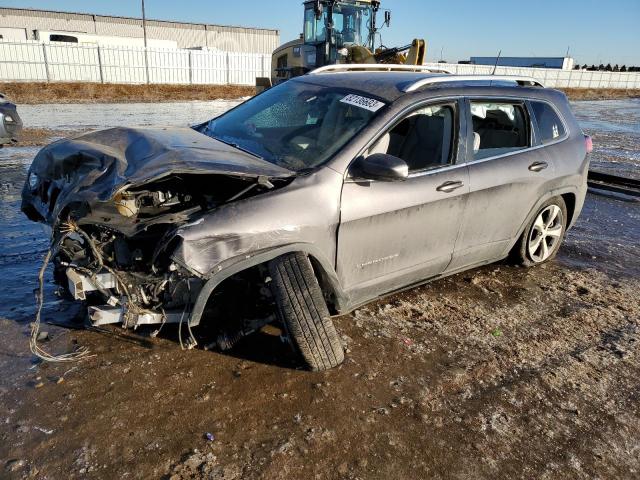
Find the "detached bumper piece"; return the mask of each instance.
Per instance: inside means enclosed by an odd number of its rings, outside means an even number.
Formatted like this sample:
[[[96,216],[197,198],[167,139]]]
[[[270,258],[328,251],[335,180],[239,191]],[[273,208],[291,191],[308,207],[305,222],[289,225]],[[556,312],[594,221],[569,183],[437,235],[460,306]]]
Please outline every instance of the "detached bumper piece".
[[[116,280],[111,273],[103,273],[96,275],[94,279],[91,278],[69,267],[66,271],[69,291],[76,300],[86,300],[86,293],[98,290],[107,290],[116,287]]]
[[[181,311],[179,312],[165,312],[164,314],[157,312],[147,312],[135,315],[133,319],[131,313],[126,314],[128,324],[134,324],[134,326],[168,323],[179,323],[187,320],[185,313]],[[125,316],[124,310],[120,307],[113,307],[109,305],[104,305],[100,306],[90,306],[88,310],[89,319],[94,326],[110,324],[123,323]]]
[[[75,300],[87,300],[87,293],[98,291],[109,293],[108,305],[88,306],[88,315],[91,322],[94,326],[122,323],[134,328],[141,325],[145,325],[169,323],[178,323],[189,320],[184,311],[157,312],[147,311],[137,314],[130,312],[126,312],[117,296],[111,293],[111,289],[115,288],[117,283],[115,277],[110,273],[99,273],[92,278],[69,267],[66,271],[69,290]]]

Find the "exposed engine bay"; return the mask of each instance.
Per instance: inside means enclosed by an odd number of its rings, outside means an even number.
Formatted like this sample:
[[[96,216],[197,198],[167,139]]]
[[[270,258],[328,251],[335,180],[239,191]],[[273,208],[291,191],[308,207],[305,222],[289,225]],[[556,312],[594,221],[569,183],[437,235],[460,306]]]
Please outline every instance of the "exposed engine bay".
[[[54,279],[66,288],[73,298],[87,302],[89,318],[94,325],[120,323],[128,329],[146,324],[188,323],[190,310],[206,279],[205,275],[195,273],[187,264],[175,261],[172,255],[181,240],[178,232],[192,224],[198,224],[202,216],[222,206],[284,186],[294,177],[288,171],[239,151],[189,129],[121,129],[103,131],[57,142],[43,149],[33,162],[23,193],[23,210],[29,218],[49,225],[53,231],[49,259],[54,264]],[[223,345],[232,343],[226,336]],[[200,147],[199,143],[207,144],[207,149]]]

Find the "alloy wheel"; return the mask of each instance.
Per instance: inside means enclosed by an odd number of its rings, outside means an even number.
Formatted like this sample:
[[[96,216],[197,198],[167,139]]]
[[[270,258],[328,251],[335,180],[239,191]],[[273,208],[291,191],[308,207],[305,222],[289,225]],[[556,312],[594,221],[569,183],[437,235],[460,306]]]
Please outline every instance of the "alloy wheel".
[[[563,233],[564,223],[563,214],[561,208],[556,205],[549,205],[538,214],[529,234],[528,243],[528,253],[530,257],[534,262],[539,263],[543,262],[549,258],[557,248]]]

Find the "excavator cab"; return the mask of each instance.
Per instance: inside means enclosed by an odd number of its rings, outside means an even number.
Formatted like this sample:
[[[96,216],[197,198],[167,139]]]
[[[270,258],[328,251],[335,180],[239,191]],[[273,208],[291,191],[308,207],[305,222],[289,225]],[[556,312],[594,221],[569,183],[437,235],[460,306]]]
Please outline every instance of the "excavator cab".
[[[360,1],[347,1],[327,2],[328,6],[322,1],[314,1],[305,3],[303,39],[306,46],[313,46],[316,50],[316,59],[313,66],[317,67],[329,64],[343,63],[349,49],[357,46],[373,48],[375,28],[375,16],[380,2]]]
[[[379,45],[376,49],[376,39],[378,35],[377,14],[380,9],[380,0],[309,0],[304,2],[304,17],[303,32],[298,39],[283,44],[274,51],[272,58],[272,78],[257,78],[256,86],[259,91],[296,76],[302,75],[321,66],[346,63],[355,64],[395,63],[421,65],[425,56],[425,40],[415,39],[411,44],[397,48],[389,48]],[[391,14],[387,9],[384,13],[384,23],[380,26],[390,26]]]

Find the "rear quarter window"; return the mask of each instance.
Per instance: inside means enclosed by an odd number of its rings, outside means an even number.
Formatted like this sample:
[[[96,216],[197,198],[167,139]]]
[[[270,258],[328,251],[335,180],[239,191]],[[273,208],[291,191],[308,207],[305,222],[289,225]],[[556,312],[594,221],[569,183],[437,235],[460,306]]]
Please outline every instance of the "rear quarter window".
[[[561,119],[553,107],[547,103],[541,102],[531,101],[531,107],[538,126],[540,141],[543,144],[547,144],[555,141],[565,136],[566,132],[566,129]]]

